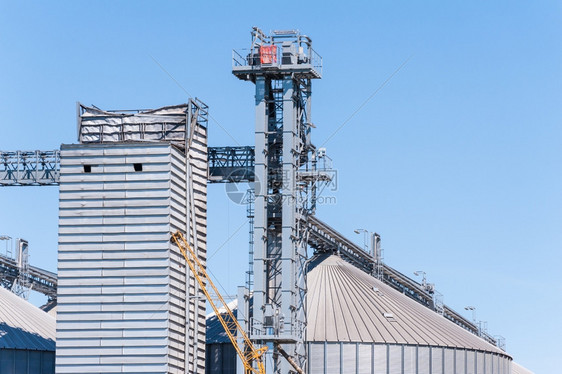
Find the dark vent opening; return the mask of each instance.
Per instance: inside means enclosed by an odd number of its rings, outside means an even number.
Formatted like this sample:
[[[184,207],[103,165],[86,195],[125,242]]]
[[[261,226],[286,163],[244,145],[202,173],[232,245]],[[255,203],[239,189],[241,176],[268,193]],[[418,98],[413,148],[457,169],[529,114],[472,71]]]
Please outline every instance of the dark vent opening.
[[[135,172],[139,172],[143,170],[143,168],[142,163],[135,163],[133,164]]]
[[[92,165],[83,165],[84,172],[87,173],[91,173]]]

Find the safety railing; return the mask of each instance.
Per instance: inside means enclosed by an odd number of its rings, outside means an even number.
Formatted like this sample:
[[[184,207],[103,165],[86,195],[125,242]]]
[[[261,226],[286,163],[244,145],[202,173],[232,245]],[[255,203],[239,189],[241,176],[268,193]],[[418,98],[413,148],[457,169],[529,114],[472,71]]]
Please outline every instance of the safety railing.
[[[322,58],[317,52],[310,48],[300,52],[285,49],[279,44],[271,44],[249,49],[240,49],[232,51],[232,64],[233,70],[244,68],[254,68],[266,69],[270,68],[275,69],[286,70],[298,69],[306,72],[310,71],[315,77],[321,77],[322,73]]]

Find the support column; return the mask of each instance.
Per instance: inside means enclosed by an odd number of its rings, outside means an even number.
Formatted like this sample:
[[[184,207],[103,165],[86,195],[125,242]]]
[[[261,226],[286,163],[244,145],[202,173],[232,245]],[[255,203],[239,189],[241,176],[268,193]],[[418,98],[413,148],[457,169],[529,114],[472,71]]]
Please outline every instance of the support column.
[[[266,302],[266,298],[265,294],[267,279],[265,279],[265,263],[267,255],[267,157],[268,142],[267,138],[268,122],[265,97],[266,93],[266,81],[264,77],[256,77],[255,116],[255,183],[254,238],[254,267],[253,322],[250,323],[250,335],[261,334],[255,330],[257,329],[261,330],[263,326],[263,311],[261,307]]]

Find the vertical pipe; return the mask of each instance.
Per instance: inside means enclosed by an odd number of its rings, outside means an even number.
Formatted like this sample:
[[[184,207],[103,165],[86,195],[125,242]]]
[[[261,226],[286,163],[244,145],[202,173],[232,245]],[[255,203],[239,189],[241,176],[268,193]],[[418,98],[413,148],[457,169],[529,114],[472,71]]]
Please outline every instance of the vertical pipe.
[[[296,332],[294,328],[298,323],[295,311],[297,306],[295,290],[296,257],[297,253],[296,242],[296,209],[297,205],[296,186],[297,140],[297,123],[295,105],[293,97],[295,82],[291,76],[285,76],[282,83],[283,93],[283,110],[282,179],[282,203],[281,260],[281,313],[284,318],[284,332],[289,334],[292,338],[296,338]],[[281,361],[281,372],[286,373],[291,369],[287,361]],[[284,348],[292,354],[295,348],[293,343]]]
[[[265,274],[267,255],[267,202],[268,180],[268,164],[267,160],[268,148],[268,120],[266,110],[266,99],[267,90],[265,77],[257,76],[255,83],[255,160],[254,168],[255,180],[254,213],[254,258],[253,271],[254,275],[253,314],[252,319],[248,327],[250,331],[250,336],[262,333],[263,323],[263,311],[262,306],[266,303],[265,291],[267,288],[267,280]],[[271,353],[269,350],[264,360],[268,374],[272,373],[273,368],[267,363],[271,362]]]

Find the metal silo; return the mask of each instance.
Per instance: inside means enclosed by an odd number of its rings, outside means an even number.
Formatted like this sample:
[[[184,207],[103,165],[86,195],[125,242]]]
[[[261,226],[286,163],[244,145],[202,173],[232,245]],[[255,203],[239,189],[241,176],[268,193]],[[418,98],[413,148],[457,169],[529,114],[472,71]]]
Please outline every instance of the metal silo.
[[[406,373],[429,374],[511,374],[511,357],[503,351],[446,319],[440,315],[402,294],[333,254],[316,258],[308,272],[307,328],[308,360],[307,370],[308,374],[391,374]]]
[[[53,374],[55,370],[55,340],[56,322],[54,318],[28,302],[0,286],[0,373],[5,374]]]

